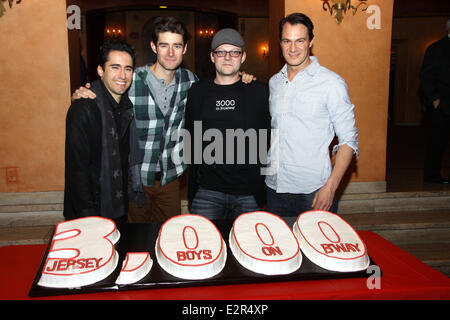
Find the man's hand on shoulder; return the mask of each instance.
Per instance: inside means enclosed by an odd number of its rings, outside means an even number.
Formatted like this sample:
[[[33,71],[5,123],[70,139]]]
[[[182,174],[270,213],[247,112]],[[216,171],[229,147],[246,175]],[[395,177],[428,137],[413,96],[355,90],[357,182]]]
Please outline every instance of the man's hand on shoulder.
[[[251,82],[256,80],[256,77],[250,74],[248,74],[244,72],[240,71],[239,74],[241,77],[242,82],[246,84],[252,83]]]
[[[92,91],[90,89],[91,85],[88,82],[84,88],[83,86],[76,90],[72,95],[72,101],[82,98],[91,99],[95,99],[96,97],[95,93]]]

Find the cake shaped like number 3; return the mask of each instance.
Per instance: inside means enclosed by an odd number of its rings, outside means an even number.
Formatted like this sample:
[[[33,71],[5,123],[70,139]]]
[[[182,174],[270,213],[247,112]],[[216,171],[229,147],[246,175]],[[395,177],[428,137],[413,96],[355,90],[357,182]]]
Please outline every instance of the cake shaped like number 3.
[[[51,245],[38,285],[46,287],[67,288],[84,286],[98,282],[106,278],[114,271],[117,266],[118,260],[118,254],[113,245],[120,239],[120,234],[115,225],[111,220],[99,217],[87,217],[74,220],[66,221],[58,224]]]

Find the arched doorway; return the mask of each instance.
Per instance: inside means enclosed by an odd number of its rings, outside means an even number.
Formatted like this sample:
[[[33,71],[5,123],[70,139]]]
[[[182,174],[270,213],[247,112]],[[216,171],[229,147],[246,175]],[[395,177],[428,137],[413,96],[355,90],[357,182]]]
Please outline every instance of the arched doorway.
[[[215,31],[228,27],[238,29],[238,16],[234,13],[210,10],[201,12],[191,8],[177,8],[169,11],[147,7],[132,7],[128,6],[123,8],[89,10],[84,15],[84,22],[79,41],[68,38],[72,47],[79,45],[83,48],[82,56],[86,64],[88,82],[92,81],[97,79],[98,49],[107,36],[106,30],[114,28],[121,29],[122,38],[128,42],[135,48],[137,55],[136,61],[137,67],[155,62],[156,58],[150,47],[151,35],[150,34],[154,19],[158,16],[174,16],[184,23],[190,36],[187,52],[183,60],[183,66],[193,71],[201,78],[212,76],[215,72],[209,58],[211,36],[199,33],[199,30]],[[79,54],[75,54],[76,50],[71,50],[70,59],[79,59]],[[72,83],[73,89],[78,87],[81,83]],[[70,72],[78,72],[78,68]]]

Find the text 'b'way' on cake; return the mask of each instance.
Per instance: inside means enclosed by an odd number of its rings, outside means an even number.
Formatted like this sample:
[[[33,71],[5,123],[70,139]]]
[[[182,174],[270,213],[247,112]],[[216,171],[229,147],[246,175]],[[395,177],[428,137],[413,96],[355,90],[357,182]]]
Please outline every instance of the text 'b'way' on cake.
[[[84,286],[96,283],[106,278],[114,271],[117,266],[119,257],[113,245],[120,239],[120,234],[113,221],[100,217],[88,217],[62,222],[57,224],[50,248],[38,285],[45,287],[60,288],[72,288]]]
[[[235,221],[229,235],[229,243],[231,251],[238,262],[244,267],[254,272],[267,275],[289,274],[299,269],[302,262],[302,257],[297,240],[289,226],[279,217],[267,212],[258,211],[258,212],[245,213],[239,216]]]
[[[220,233],[215,225],[208,219],[198,215],[188,214],[173,217],[165,222],[160,229],[155,249],[157,260],[159,264],[165,271],[174,276],[183,279],[193,280],[210,278],[221,272],[225,265],[227,257],[227,252],[226,245]]]
[[[356,232],[347,222],[337,215],[329,212],[317,210],[318,211],[309,211],[301,214],[296,221],[293,227],[294,233],[299,241],[300,247],[305,256],[313,263],[323,268],[331,271],[346,272],[352,272],[364,270],[369,266],[370,261],[365,244]]]

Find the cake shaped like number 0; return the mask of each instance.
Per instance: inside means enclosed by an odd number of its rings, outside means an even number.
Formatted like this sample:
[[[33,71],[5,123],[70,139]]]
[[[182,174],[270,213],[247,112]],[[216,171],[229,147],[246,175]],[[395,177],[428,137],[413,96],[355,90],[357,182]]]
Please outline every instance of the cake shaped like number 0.
[[[158,238],[155,245],[155,251],[158,263],[166,272],[176,277],[184,279],[203,279],[212,277],[216,275],[224,268],[226,260],[226,245],[220,233],[215,225],[208,219],[202,216],[191,214],[186,214],[173,217],[165,222],[161,227]]]
[[[298,242],[292,231],[284,221],[279,217],[270,213],[261,211],[241,214],[234,222],[233,227],[230,231],[229,238],[230,248],[234,256],[239,263],[246,268],[254,272],[268,275],[287,274],[295,271],[301,266],[302,258]]]

